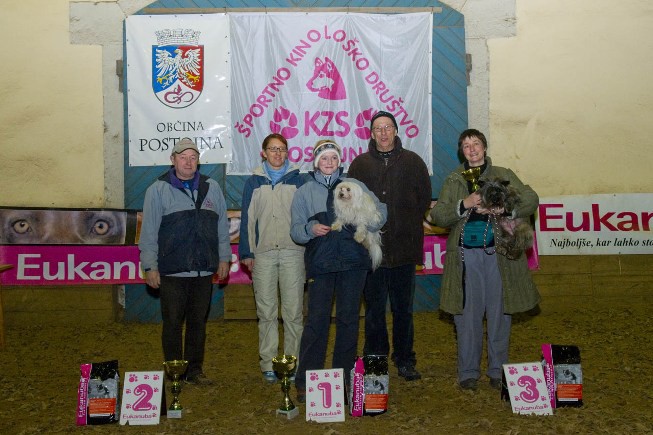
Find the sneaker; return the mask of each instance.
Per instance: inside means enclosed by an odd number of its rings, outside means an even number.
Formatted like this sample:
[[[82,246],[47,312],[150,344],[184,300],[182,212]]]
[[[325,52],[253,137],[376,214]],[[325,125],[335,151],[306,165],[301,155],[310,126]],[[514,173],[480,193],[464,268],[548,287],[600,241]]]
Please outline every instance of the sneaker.
[[[490,387],[493,389],[498,390],[502,390],[502,386],[503,386],[501,378],[490,378],[489,383]]]
[[[477,390],[478,386],[477,384],[477,380],[473,378],[469,378],[459,382],[459,385],[461,389],[465,390],[469,390],[473,391]]]
[[[273,384],[277,382],[277,377],[274,371],[264,371],[262,374],[265,381],[270,384]]]
[[[295,382],[295,377],[296,377],[295,373],[294,373],[289,376],[289,380],[293,385]]]
[[[188,374],[185,378],[185,383],[188,384],[192,385],[205,386],[212,385],[213,383],[212,379],[207,378],[205,374],[204,373],[200,373],[198,374],[192,375],[188,376]]]
[[[298,403],[305,403],[306,401],[306,391],[302,389],[297,389],[296,399]]]
[[[416,370],[414,366],[410,365],[408,366],[403,366],[398,368],[398,375],[403,378],[407,381],[412,381],[421,379],[421,374]]]

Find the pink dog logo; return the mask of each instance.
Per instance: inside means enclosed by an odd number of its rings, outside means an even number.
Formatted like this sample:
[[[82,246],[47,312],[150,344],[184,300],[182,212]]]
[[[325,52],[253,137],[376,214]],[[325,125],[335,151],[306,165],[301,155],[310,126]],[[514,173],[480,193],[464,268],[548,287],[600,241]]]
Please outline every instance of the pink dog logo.
[[[323,61],[319,58],[315,58],[315,67],[313,75],[307,83],[307,88],[313,92],[318,92],[318,97],[329,100],[341,100],[346,99],[346,90],[342,79],[334,63],[326,56]]]

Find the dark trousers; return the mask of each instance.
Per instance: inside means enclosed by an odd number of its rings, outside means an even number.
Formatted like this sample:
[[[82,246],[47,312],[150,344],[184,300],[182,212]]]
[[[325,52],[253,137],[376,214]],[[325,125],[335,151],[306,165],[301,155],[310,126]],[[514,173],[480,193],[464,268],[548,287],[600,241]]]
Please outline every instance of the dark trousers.
[[[161,276],[160,296],[163,325],[162,332],[162,342],[165,361],[185,359],[189,362],[187,373],[189,377],[202,373],[206,333],[206,324],[210,307],[212,291],[212,276],[200,277],[182,277]],[[182,346],[182,332],[185,323],[185,340]]]
[[[391,268],[381,267],[368,275],[364,293],[366,306],[365,323],[365,340],[364,351],[365,355],[389,355],[389,343],[386,322],[386,310],[388,295],[393,318],[392,335],[393,348],[392,359],[398,367],[411,366],[416,365],[416,357],[413,348],[414,335],[413,312],[413,303],[415,288],[415,265],[410,264]]]
[[[332,368],[343,368],[345,379],[349,379],[349,375],[354,365],[354,361],[357,355],[360,307],[362,294],[367,274],[367,270],[353,270],[319,275],[308,281],[308,312],[300,345],[299,363],[296,376],[296,385],[298,389],[306,389],[306,370],[319,370],[324,368],[333,301],[335,294],[336,310],[336,335],[332,363]]]

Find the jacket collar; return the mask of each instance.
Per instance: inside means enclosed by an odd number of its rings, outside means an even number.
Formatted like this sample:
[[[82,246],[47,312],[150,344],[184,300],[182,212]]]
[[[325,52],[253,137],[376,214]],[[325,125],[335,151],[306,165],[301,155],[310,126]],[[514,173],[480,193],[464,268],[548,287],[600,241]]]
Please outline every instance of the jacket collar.
[[[178,179],[175,172],[175,168],[171,167],[167,173],[161,178],[163,179],[171,184],[174,188],[184,189],[185,187],[182,181]],[[192,185],[192,191],[198,190],[200,178],[200,174],[199,171],[196,171],[192,180],[190,180]]]
[[[335,185],[337,180],[339,180],[343,173],[343,168],[341,165],[330,177],[330,182],[328,183],[326,182],[326,178],[321,172],[317,171],[310,171],[309,174],[316,182],[328,188],[330,188]]]
[[[376,146],[376,142],[373,138],[369,140],[368,148],[368,152],[373,156],[378,159],[383,160],[383,158],[381,154],[378,150]],[[395,136],[394,141],[393,157],[399,155],[403,149],[403,145],[401,140],[399,136]]]

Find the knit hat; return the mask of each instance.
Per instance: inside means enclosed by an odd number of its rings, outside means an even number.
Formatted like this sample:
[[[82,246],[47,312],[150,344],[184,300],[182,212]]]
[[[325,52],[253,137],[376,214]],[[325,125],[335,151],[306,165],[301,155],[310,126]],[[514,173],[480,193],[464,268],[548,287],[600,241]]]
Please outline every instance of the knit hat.
[[[314,168],[318,169],[318,163],[320,156],[326,153],[335,153],[338,158],[338,163],[339,165],[342,159],[340,147],[334,142],[327,141],[325,142],[320,141],[314,146],[313,153],[314,158],[313,163]]]
[[[371,120],[370,129],[372,129],[374,121],[379,118],[381,117],[385,117],[390,118],[393,123],[396,130],[398,131],[398,125],[394,116],[390,113],[383,111],[379,111],[373,116]]]
[[[191,149],[200,154],[198,149],[195,143],[189,138],[183,138],[183,139],[176,143],[174,147],[173,146],[172,154],[178,154],[183,152],[188,149]]]

